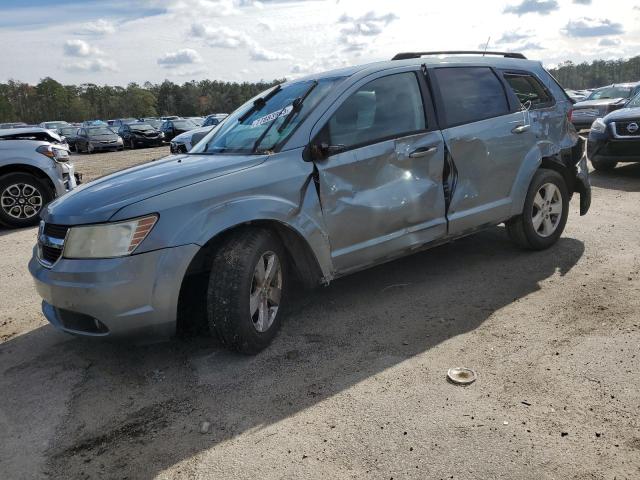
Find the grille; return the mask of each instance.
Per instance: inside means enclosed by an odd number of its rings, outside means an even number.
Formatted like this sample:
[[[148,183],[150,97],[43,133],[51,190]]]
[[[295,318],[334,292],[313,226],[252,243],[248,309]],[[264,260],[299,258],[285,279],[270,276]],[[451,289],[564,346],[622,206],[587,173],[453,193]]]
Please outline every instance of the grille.
[[[58,260],[62,253],[62,250],[57,248],[41,245],[41,256],[42,260],[51,264],[55,263]]]
[[[38,246],[40,259],[47,264],[53,264],[59,259],[62,254],[62,247],[57,248],[51,245],[51,240],[54,239],[59,241],[65,239],[69,227],[64,225],[49,224],[45,223],[40,236],[39,237],[39,242]]]
[[[639,121],[620,122],[620,123],[616,122],[616,131],[617,135],[622,136],[633,136],[640,137],[640,129],[637,129],[634,133],[628,131],[628,126],[633,123],[640,126],[640,119]]]
[[[69,228],[68,226],[63,225],[49,224],[45,224],[44,228],[43,233],[48,236],[59,239],[64,239]]]

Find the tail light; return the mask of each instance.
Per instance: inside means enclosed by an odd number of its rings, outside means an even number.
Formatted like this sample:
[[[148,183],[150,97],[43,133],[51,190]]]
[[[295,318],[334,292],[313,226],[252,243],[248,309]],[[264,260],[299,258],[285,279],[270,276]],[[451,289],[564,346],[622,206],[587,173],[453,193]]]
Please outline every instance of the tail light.
[[[567,113],[567,118],[569,122],[572,122],[573,109],[569,109]]]

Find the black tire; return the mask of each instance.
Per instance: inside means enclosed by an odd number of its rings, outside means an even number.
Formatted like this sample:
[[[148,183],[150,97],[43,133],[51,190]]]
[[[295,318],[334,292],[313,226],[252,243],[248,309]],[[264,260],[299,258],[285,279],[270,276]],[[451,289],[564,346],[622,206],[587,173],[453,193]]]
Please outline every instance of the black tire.
[[[135,143],[133,139],[130,139],[129,146],[131,150],[133,150],[137,147],[135,147]]]
[[[255,354],[269,345],[279,329],[283,315],[282,308],[286,295],[289,278],[285,251],[277,236],[267,230],[259,229],[245,229],[235,233],[224,242],[216,252],[213,259],[207,294],[207,315],[210,330],[217,335],[223,345],[231,350],[247,354]],[[252,291],[258,292],[263,290],[256,284],[255,274],[259,261],[267,258],[274,253],[280,264],[280,296],[275,316],[265,331],[259,331],[259,308],[253,317],[251,313],[250,298]],[[269,313],[274,306],[268,303],[266,291],[264,303]]]
[[[26,173],[10,173],[0,177],[0,224],[13,228],[19,228],[33,226],[38,224],[40,220],[40,213],[43,207],[54,198],[54,193],[51,188],[45,182],[30,174]],[[37,209],[28,209],[28,218],[15,218],[27,212],[24,207],[18,205],[19,210],[14,217],[10,214],[11,208],[7,200],[14,198],[9,189],[15,185],[21,185],[28,186],[27,190],[34,189],[40,199]],[[22,197],[26,204],[31,203],[36,197],[30,196],[28,197]],[[23,194],[25,187],[18,187]],[[15,202],[21,199],[16,197]]]
[[[562,234],[568,218],[569,198],[568,190],[564,178],[558,172],[546,169],[539,169],[534,176],[527,193],[522,214],[506,222],[507,231],[512,241],[523,248],[534,250],[542,250],[550,247],[556,243]],[[548,184],[555,185],[559,192],[562,211],[555,219],[551,212],[546,218],[550,217],[555,224],[555,230],[546,236],[535,228],[533,217],[538,210],[534,203],[536,196],[541,188]],[[544,212],[538,212],[543,214],[544,218]]]
[[[612,161],[607,161],[591,159],[591,163],[595,170],[602,171],[610,171],[614,169],[617,165],[618,162]]]

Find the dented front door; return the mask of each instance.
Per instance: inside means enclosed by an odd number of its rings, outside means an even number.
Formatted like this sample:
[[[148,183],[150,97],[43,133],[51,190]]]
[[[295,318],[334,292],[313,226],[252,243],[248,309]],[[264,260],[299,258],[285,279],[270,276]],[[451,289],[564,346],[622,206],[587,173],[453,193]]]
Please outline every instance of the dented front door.
[[[324,216],[330,239],[334,267],[339,274],[358,269],[384,259],[390,258],[446,235],[445,205],[442,179],[444,163],[444,152],[442,134],[438,131],[431,131],[384,141],[331,156],[327,160],[317,163],[320,195]]]

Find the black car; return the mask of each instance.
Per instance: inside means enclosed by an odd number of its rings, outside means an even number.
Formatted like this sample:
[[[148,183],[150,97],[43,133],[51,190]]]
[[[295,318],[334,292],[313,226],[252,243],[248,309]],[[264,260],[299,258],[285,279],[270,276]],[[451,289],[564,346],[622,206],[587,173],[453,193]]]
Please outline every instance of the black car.
[[[587,147],[587,155],[596,170],[605,170],[612,169],[620,162],[640,162],[640,94],[639,94],[626,104],[625,108],[611,113],[593,123],[589,135]]]
[[[130,117],[129,118],[125,118],[110,120],[107,121],[109,127],[113,129],[117,132],[120,128],[121,127],[126,124],[137,122],[140,121],[136,118]]]
[[[81,152],[92,153],[98,151],[110,151],[123,150],[123,144],[122,140],[110,127],[104,126],[97,126],[95,127],[81,127],[78,131],[77,137],[75,141],[76,151]]]
[[[164,133],[165,141],[169,141],[179,134],[198,128],[198,126],[191,121],[187,119],[176,119],[172,120],[167,120],[163,123],[160,130]]]
[[[640,92],[640,82],[632,83],[616,84],[594,90],[585,101],[574,103],[571,119],[573,124],[578,130],[590,128],[592,123],[598,118],[603,117],[609,113],[624,107],[627,102],[633,97]]]
[[[122,138],[124,146],[133,149],[140,147],[162,146],[165,134],[146,123],[131,123],[131,124],[122,125],[118,133]]]
[[[58,129],[60,135],[64,137],[71,151],[76,151],[76,145],[77,135],[79,128],[76,126],[70,126],[68,127],[62,127]]]

